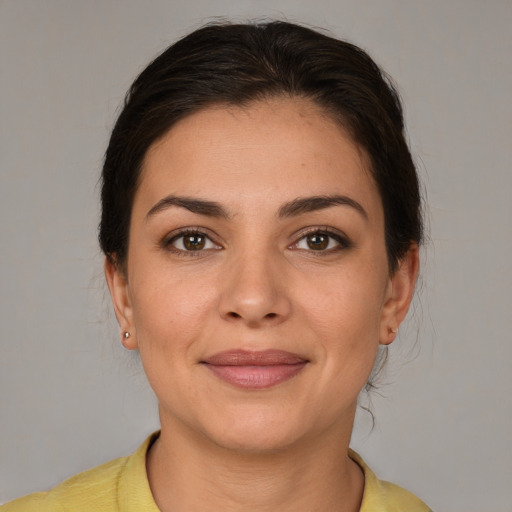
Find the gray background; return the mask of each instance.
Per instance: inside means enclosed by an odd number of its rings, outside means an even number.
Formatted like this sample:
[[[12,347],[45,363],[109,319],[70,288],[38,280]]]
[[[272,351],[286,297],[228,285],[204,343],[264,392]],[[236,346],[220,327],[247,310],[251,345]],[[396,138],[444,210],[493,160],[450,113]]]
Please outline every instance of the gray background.
[[[398,83],[404,99],[409,136],[428,192],[431,241],[424,253],[423,281],[410,325],[401,330],[385,380],[389,383],[372,400],[378,424],[370,435],[368,416],[360,416],[353,444],[380,475],[413,490],[439,512],[512,512],[512,378],[511,159],[512,109],[512,1],[436,0],[323,0],[307,1],[276,0],[100,1],[0,0],[0,140],[1,178],[0,201],[0,346],[0,502],[48,487],[79,471],[132,451],[158,425],[155,404],[136,359],[122,350],[102,277],[102,259],[96,244],[98,177],[108,133],[125,90],[142,67],[166,45],[215,15],[239,19],[265,16],[291,19],[323,27],[368,49]]]

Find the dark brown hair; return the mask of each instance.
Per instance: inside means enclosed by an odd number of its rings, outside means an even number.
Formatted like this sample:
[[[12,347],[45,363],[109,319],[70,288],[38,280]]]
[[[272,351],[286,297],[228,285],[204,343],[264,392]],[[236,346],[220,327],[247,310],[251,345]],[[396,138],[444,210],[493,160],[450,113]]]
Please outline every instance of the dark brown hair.
[[[386,75],[363,50],[347,42],[330,37],[305,27],[285,22],[271,22],[258,24],[221,24],[204,26],[172,45],[147,66],[134,82],[127,94],[124,105],[113,130],[105,158],[102,177],[102,214],[99,232],[100,247],[110,260],[122,266],[126,261],[131,211],[143,161],[150,146],[167,132],[177,121],[194,112],[215,104],[244,106],[256,100],[285,95],[309,98],[344,126],[369,157],[371,172],[379,190],[384,210],[386,243],[389,265],[392,273],[412,242],[422,243],[421,203],[417,174],[405,139],[402,109],[397,92]]]

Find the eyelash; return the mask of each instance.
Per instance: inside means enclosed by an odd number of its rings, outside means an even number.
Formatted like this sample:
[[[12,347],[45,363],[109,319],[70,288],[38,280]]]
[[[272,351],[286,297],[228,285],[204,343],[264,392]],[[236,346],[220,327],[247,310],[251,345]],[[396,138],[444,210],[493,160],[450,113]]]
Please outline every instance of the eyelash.
[[[316,256],[320,256],[337,252],[350,248],[352,244],[346,235],[327,227],[314,227],[300,234],[300,238],[289,247],[292,248],[312,253]],[[327,248],[321,249],[313,249],[310,247],[307,249],[298,247],[299,243],[307,240],[307,237],[316,236],[326,236],[328,239],[328,244]],[[329,247],[333,239],[336,244],[336,247]]]
[[[178,255],[183,256],[199,256],[206,251],[222,249],[223,248],[211,239],[213,238],[202,230],[193,228],[183,230],[164,239],[162,244],[165,249]],[[173,245],[182,238],[181,244],[184,245],[186,237],[195,237],[193,236],[203,238],[205,241],[205,245],[210,244],[214,247],[201,248],[196,250],[188,250],[185,248],[180,248]]]
[[[320,256],[340,251],[351,247],[351,243],[347,237],[343,234],[326,227],[315,227],[301,233],[297,241],[287,247],[294,250],[300,250],[314,254],[316,256]],[[201,229],[189,228],[165,238],[162,243],[163,247],[167,250],[181,256],[190,257],[199,256],[206,251],[223,249],[220,245],[213,241],[211,237]],[[307,238],[315,235],[328,237],[327,248],[315,249],[309,247],[309,249],[299,247],[300,243],[307,240]],[[205,245],[211,245],[214,247],[203,247],[196,250],[186,249],[184,245],[186,237],[194,237],[203,238]],[[183,248],[176,247],[175,243],[181,239]],[[333,239],[336,244],[336,247],[329,247]]]

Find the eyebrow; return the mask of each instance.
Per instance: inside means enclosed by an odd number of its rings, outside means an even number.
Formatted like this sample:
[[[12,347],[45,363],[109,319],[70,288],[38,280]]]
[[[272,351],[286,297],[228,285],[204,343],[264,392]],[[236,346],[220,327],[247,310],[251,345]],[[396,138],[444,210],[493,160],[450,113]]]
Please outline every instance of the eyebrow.
[[[169,195],[157,202],[149,211],[146,216],[147,219],[160,212],[174,206],[184,208],[194,213],[207,216],[221,218],[228,218],[229,216],[227,212],[219,203],[201,199],[185,197],[181,196]]]
[[[339,205],[348,206],[354,209],[362,215],[368,221],[368,214],[361,204],[349,197],[341,195],[323,195],[321,196],[314,196],[302,198],[298,198],[290,202],[283,205],[279,210],[278,217],[283,218],[295,216],[328,208],[330,207]]]
[[[367,221],[368,214],[361,204],[348,196],[338,195],[323,195],[295,199],[281,206],[278,211],[278,218],[287,218],[340,205],[351,207],[361,214]],[[227,211],[217,202],[195,198],[181,196],[169,195],[157,202],[149,211],[146,216],[146,220],[158,213],[172,207],[179,207],[187,209],[193,213],[206,216],[226,219],[230,217]]]

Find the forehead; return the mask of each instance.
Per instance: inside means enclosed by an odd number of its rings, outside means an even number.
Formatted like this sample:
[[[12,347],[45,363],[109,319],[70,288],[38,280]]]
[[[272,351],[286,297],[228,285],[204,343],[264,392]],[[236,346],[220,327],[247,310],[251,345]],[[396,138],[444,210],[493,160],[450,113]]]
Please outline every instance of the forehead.
[[[199,111],[186,117],[173,126],[162,138],[150,147],[144,161],[136,203],[142,199],[149,206],[168,194],[200,196],[223,202],[240,204],[244,201],[259,198],[261,202],[267,204],[310,195],[354,194],[371,209],[380,210],[380,199],[369,169],[369,160],[364,152],[353,140],[342,126],[311,101],[301,98],[278,98],[253,103],[245,107],[217,106]]]

